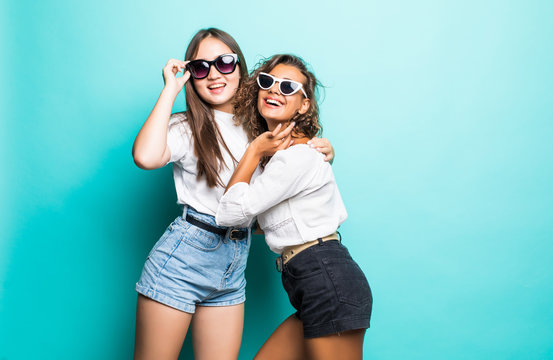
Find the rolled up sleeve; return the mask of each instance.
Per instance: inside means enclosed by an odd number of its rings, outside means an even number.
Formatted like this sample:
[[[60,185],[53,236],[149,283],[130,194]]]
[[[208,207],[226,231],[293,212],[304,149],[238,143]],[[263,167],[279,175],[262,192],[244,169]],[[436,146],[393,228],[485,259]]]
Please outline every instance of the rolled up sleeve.
[[[219,204],[216,215],[216,224],[223,226],[233,226],[245,224],[247,226],[256,215],[250,216],[246,215],[244,211],[244,204],[247,203],[245,198],[248,194],[249,184],[241,182],[232,186],[222,197]]]
[[[190,139],[191,135],[185,115],[181,113],[175,113],[177,114],[172,114],[168,128],[167,137],[167,145],[170,151],[171,155],[168,163],[175,162],[185,157],[190,150]]]
[[[303,156],[295,156],[294,152],[279,151],[275,154],[262,173],[249,184],[243,182],[233,185],[224,195],[220,201],[216,216],[217,224],[224,226],[234,226],[251,222],[254,217],[305,189],[313,177],[313,168]]]

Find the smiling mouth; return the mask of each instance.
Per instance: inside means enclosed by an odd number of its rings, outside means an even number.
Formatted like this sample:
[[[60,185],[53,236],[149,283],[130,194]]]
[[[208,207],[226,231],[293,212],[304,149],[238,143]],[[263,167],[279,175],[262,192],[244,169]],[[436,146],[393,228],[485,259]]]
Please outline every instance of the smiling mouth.
[[[274,99],[268,98],[266,100],[265,98],[265,103],[269,105],[276,106],[280,106],[284,105],[280,102]]]
[[[208,89],[213,90],[221,88],[226,86],[226,84],[222,83],[216,83],[218,84],[213,84],[209,86],[208,85]]]

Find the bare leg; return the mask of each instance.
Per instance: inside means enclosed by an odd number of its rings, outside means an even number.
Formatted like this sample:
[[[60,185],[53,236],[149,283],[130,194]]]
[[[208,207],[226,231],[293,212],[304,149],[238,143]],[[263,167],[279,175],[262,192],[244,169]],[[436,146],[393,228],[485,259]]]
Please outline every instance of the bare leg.
[[[137,310],[135,340],[135,347],[134,360],[141,360],[150,359],[163,360],[168,359],[177,360],[191,320],[192,314],[178,310],[155,301],[139,294],[137,304]]]
[[[363,342],[365,333],[365,329],[347,331],[340,334],[336,334],[305,340],[308,359],[317,360],[333,360],[337,359],[346,360],[362,360]]]
[[[195,314],[192,321],[193,343],[195,359],[198,360],[236,360],[238,357],[242,336],[244,317],[244,304],[237,305],[212,307],[206,306],[197,306]]]
[[[278,327],[264,344],[255,356],[254,360],[302,360],[306,358],[305,351],[303,328],[302,322],[294,315],[291,315]]]

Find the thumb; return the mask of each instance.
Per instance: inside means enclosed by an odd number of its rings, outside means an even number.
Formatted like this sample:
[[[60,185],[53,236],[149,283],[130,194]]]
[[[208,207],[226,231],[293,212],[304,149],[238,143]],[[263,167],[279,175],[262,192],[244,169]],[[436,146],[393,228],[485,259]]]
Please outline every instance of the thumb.
[[[191,75],[189,71],[185,71],[185,72],[181,77],[177,78],[178,83],[181,88],[182,88],[189,79]]]

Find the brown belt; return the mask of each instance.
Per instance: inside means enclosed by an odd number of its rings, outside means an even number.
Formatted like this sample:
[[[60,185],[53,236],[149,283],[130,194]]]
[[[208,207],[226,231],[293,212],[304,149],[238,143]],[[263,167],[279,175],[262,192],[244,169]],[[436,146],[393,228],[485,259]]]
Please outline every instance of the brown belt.
[[[294,257],[304,250],[312,246],[322,242],[333,240],[339,240],[338,234],[336,232],[332,234],[312,241],[310,241],[302,244],[286,247],[284,251],[282,252],[281,256],[276,259],[277,267],[278,271],[282,272],[282,266],[288,262]]]

